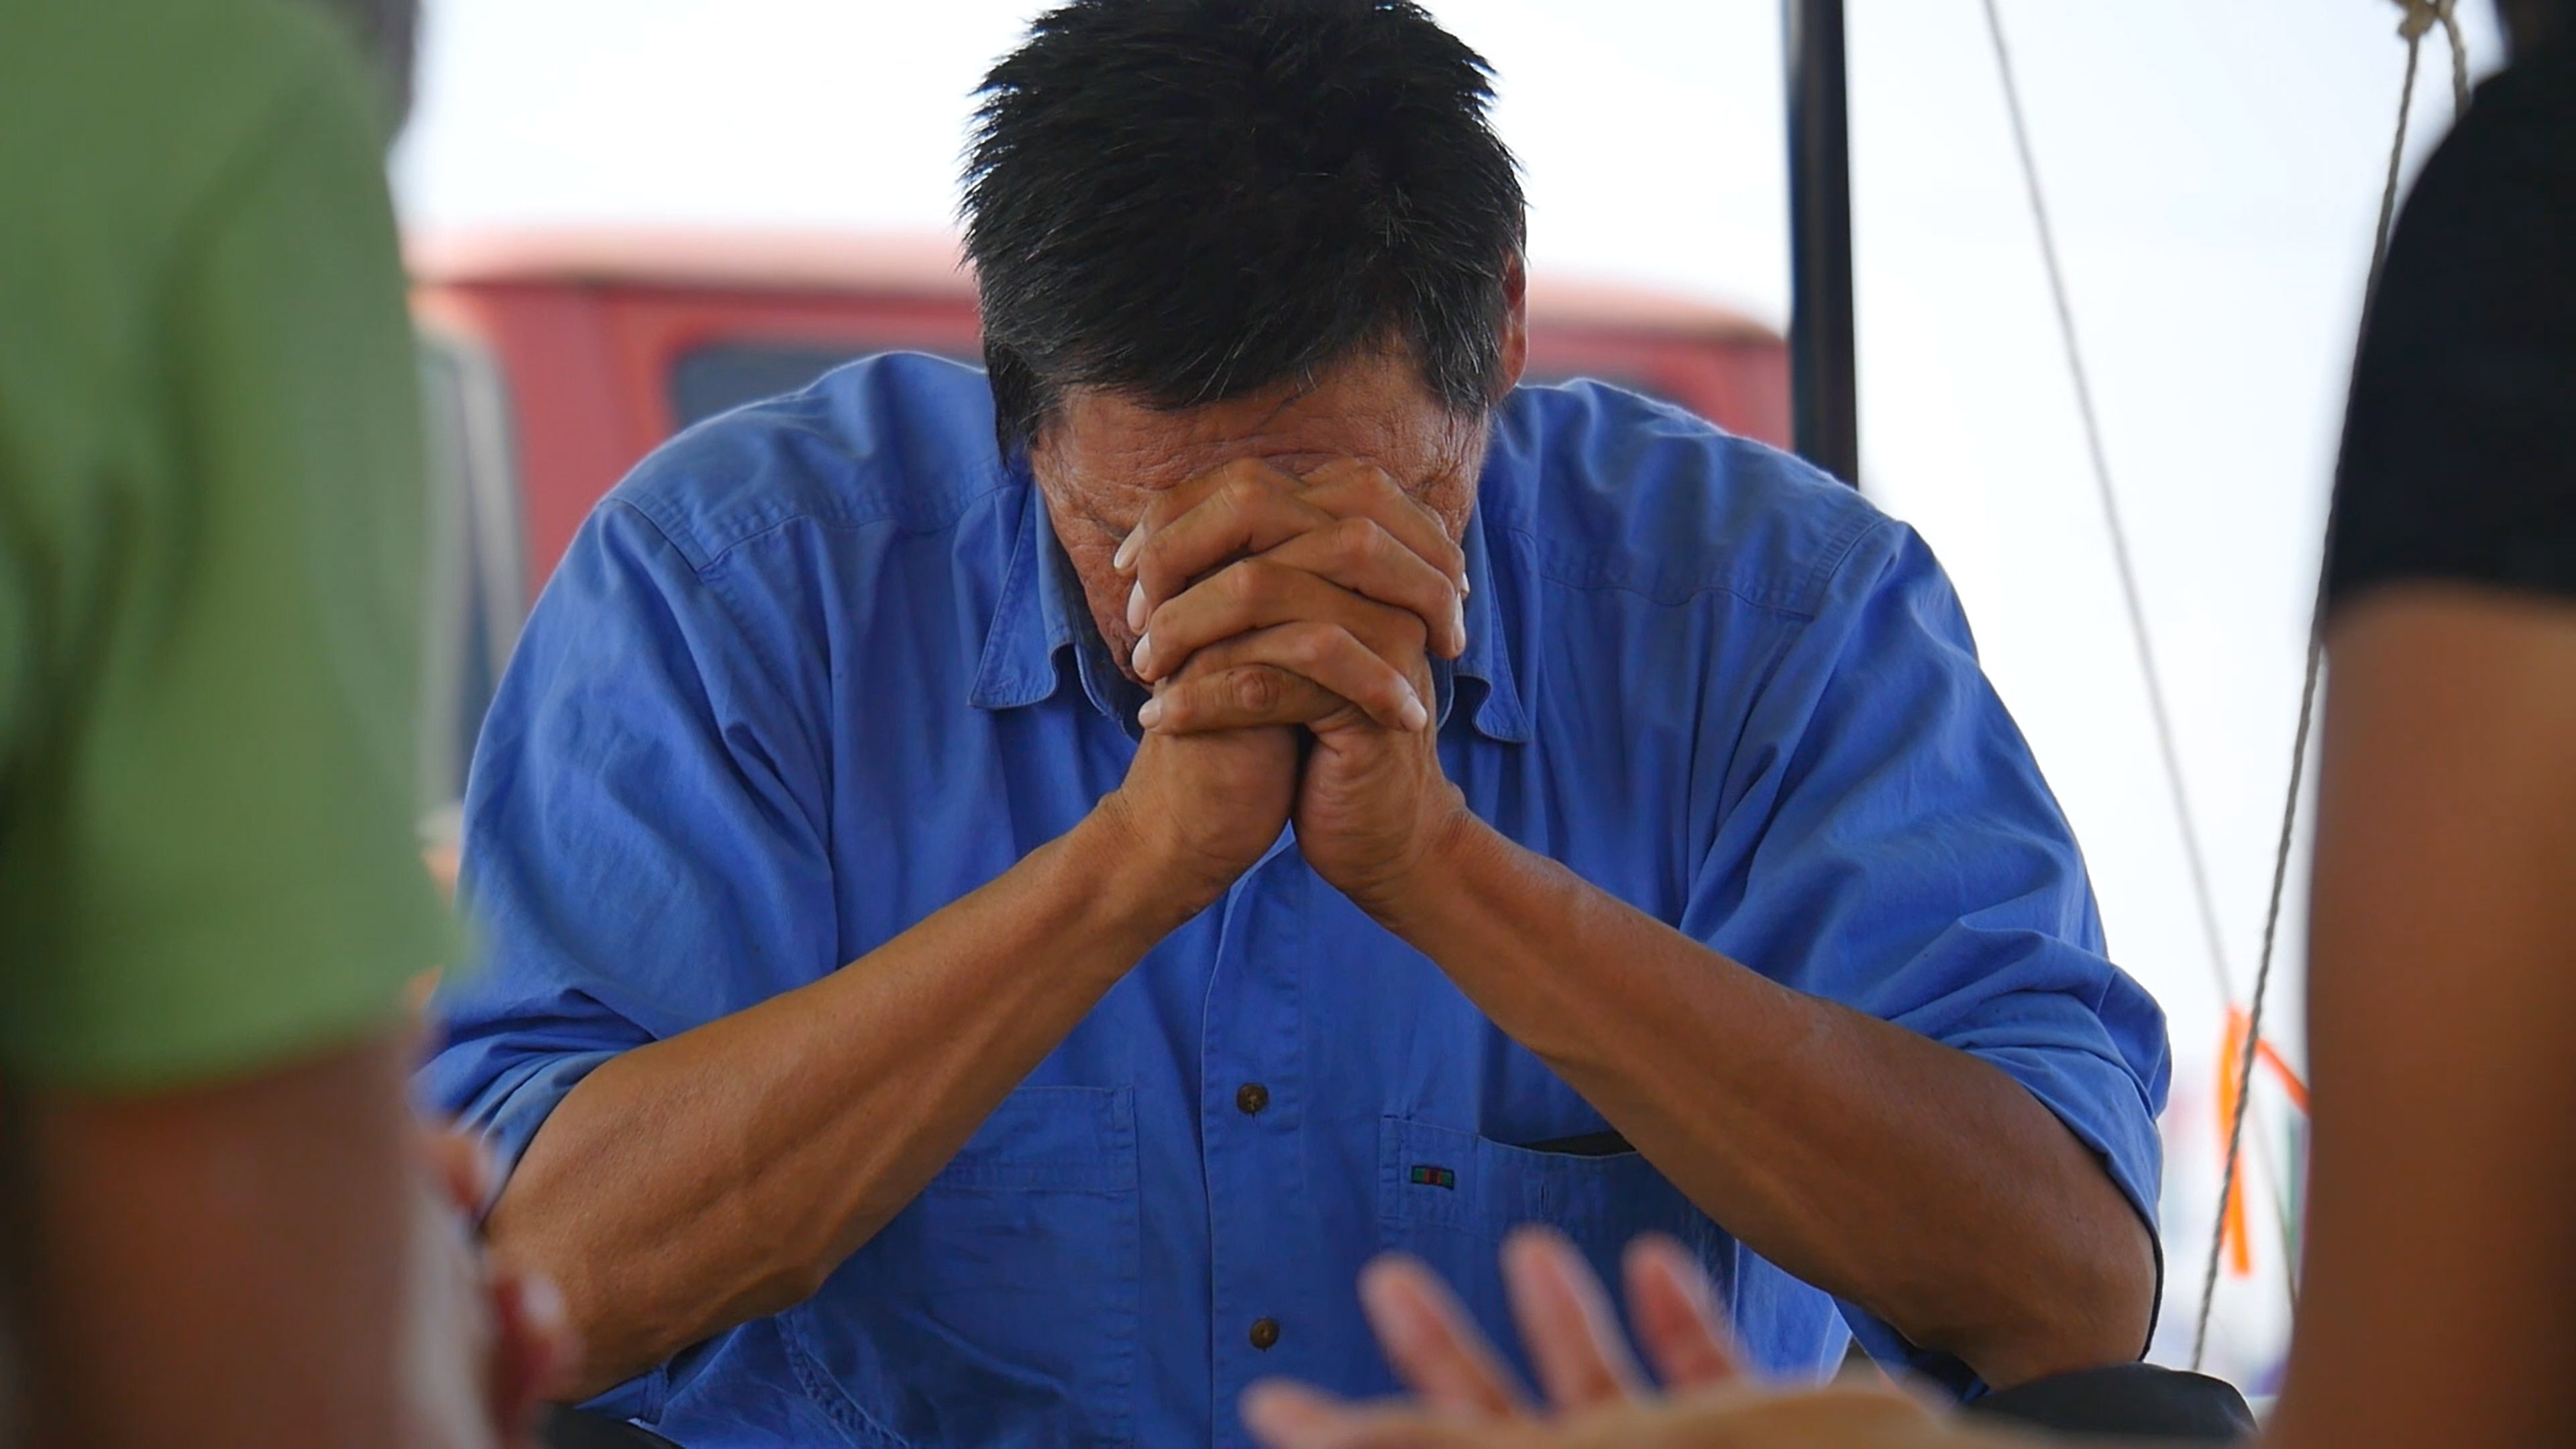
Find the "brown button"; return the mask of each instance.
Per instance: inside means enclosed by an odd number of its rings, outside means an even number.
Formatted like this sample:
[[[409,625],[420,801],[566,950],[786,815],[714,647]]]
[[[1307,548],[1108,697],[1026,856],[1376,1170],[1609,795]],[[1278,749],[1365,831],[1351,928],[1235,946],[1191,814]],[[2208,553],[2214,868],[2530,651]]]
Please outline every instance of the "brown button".
[[[1249,1332],[1249,1341],[1256,1350],[1266,1351],[1274,1347],[1280,1338],[1280,1327],[1275,1319],[1264,1317],[1253,1322]]]
[[[1235,1103],[1239,1111],[1247,1115],[1259,1114],[1269,1105],[1270,1095],[1264,1084],[1255,1082],[1242,1085],[1236,1094]]]

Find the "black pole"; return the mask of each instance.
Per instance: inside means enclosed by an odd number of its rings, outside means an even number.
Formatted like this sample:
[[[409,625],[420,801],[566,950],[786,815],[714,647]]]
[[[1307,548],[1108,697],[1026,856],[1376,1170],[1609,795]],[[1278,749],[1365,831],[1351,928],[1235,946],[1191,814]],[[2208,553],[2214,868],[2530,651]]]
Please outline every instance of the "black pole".
[[[1859,460],[1843,0],[1784,0],[1792,257],[1791,371],[1795,446],[1799,454],[1840,479],[1858,484]]]

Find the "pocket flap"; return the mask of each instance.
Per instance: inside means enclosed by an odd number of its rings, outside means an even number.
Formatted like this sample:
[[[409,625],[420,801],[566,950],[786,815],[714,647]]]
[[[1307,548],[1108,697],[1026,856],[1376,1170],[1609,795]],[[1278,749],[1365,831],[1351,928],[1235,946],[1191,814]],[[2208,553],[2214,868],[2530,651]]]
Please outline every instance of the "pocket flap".
[[[1704,1245],[1711,1226],[1676,1187],[1637,1152],[1564,1153],[1509,1146],[1472,1133],[1398,1117],[1382,1119],[1380,1211],[1387,1226],[1434,1224],[1497,1238],[1519,1223],[1547,1223],[1578,1239],[1617,1247],[1638,1232],[1652,1230],[1672,1234],[1694,1248]]]
[[[969,1141],[929,1185],[929,1190],[1059,1191],[1105,1193],[1132,1192],[1138,1187],[1132,1087],[1037,1086],[1019,1088],[1001,1102]]]

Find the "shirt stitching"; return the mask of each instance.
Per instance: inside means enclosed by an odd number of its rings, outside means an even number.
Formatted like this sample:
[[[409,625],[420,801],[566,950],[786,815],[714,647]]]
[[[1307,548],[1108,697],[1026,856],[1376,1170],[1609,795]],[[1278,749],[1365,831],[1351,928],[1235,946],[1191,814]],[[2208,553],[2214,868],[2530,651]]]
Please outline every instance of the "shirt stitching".
[[[1861,543],[1881,528],[1894,526],[1892,520],[1858,514],[1839,531],[1847,535],[1838,539],[1830,536],[1795,588],[1751,588],[1733,581],[1713,580],[1694,585],[1678,593],[1665,593],[1621,580],[1600,576],[1598,564],[1587,578],[1581,570],[1566,569],[1559,561],[1564,555],[1532,530],[1516,525],[1497,525],[1527,542],[1535,573],[1550,582],[1580,591],[1628,593],[1665,608],[1684,608],[1711,594],[1733,598],[1746,605],[1803,622],[1812,622],[1822,613],[1822,601],[1816,598],[1842,570]]]

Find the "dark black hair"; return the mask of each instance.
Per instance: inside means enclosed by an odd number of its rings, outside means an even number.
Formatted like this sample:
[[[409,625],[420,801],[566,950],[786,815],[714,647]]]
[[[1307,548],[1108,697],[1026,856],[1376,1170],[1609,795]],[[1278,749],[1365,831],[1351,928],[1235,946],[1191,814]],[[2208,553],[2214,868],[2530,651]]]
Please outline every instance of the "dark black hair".
[[[1524,204],[1512,157],[1487,124],[1491,68],[1410,0],[1076,0],[1036,19],[1026,42],[985,77],[966,168],[966,250],[976,269],[999,439],[1006,453],[1029,444],[1067,387],[1105,387],[1169,409],[1236,397],[1319,369],[1374,344],[1407,348],[1433,394],[1462,414],[1479,415],[1501,391],[1506,266],[1523,244]]]

